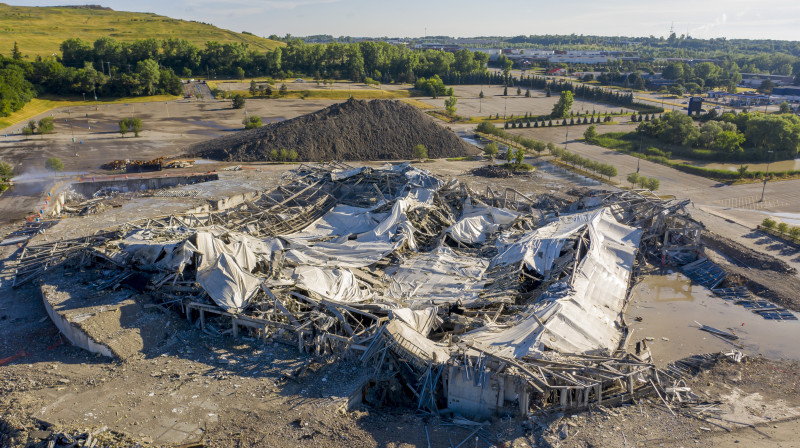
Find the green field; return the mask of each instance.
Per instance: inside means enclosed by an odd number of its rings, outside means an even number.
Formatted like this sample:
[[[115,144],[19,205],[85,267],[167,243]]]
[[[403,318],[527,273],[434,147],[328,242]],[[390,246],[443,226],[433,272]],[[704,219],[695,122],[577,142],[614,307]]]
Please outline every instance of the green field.
[[[35,7],[13,6],[0,3],[0,53],[9,57],[15,40],[26,59],[33,59],[38,55],[43,57],[60,53],[59,44],[69,38],[78,38],[91,42],[101,37],[110,37],[122,42],[128,42],[146,38],[164,39],[173,38],[186,39],[200,48],[204,48],[207,41],[216,41],[223,43],[247,42],[251,49],[264,50],[272,49],[283,44],[279,42],[249,34],[235,32],[199,22],[179,20],[154,14],[82,8],[58,7]]]

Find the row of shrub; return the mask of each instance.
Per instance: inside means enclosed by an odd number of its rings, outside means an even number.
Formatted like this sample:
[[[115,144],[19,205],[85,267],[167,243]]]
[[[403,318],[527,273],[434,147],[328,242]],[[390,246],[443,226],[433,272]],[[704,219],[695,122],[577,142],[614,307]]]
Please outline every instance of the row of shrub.
[[[477,132],[501,138],[518,144],[527,149],[542,152],[547,146],[542,142],[529,138],[509,133],[502,129],[495,126],[492,123],[485,121],[479,124],[476,129]]]
[[[550,149],[550,153],[556,158],[570,165],[595,173],[600,176],[604,176],[609,179],[617,175],[618,171],[616,167],[603,163],[597,162],[593,160],[585,158],[560,147],[552,146]]]
[[[781,238],[796,242],[800,241],[800,227],[795,227],[797,226],[789,227],[788,223],[778,222],[770,218],[765,218],[761,224],[760,229]]]
[[[548,120],[546,123],[545,120],[534,120],[532,126],[530,120],[525,121],[513,120],[515,121],[505,122],[504,129],[513,128],[519,128],[528,127],[526,128],[550,127],[554,126],[553,120]],[[593,124],[602,122],[598,116],[596,122],[594,115],[591,118],[585,117],[576,119],[572,117],[569,121],[565,118],[560,123],[557,119],[554,124],[563,126],[572,125]],[[610,122],[612,117],[606,116],[602,121],[605,122]]]

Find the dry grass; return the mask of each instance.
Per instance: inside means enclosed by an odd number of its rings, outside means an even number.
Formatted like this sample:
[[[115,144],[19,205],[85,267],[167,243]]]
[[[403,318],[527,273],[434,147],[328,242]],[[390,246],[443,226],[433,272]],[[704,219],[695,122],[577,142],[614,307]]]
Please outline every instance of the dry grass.
[[[417,108],[422,110],[426,110],[435,109],[435,106],[433,106],[418,100],[409,98],[404,98],[400,100],[404,102],[405,102]]]
[[[348,99],[352,96],[355,99],[399,99],[408,98],[412,95],[409,90],[366,90],[362,89],[352,90],[332,90],[311,89],[307,90],[289,90],[285,95],[273,97],[273,99],[317,99],[344,100]],[[239,94],[247,98],[259,98],[258,96],[254,97],[246,90],[233,90],[224,92],[234,95]],[[275,96],[277,92],[273,91]]]
[[[167,39],[172,38],[185,39],[203,49],[207,41],[217,41],[221,43],[247,43],[251,49],[262,51],[269,50],[284,44],[250,34],[239,33],[198,22],[179,20],[150,13],[145,13],[57,7],[37,7],[11,6],[0,3],[0,52],[9,55],[15,41],[27,59],[33,59],[38,55],[43,57],[60,53],[59,45],[68,38],[80,38],[91,43],[101,37],[110,37],[122,42],[128,42],[145,38]]]
[[[34,98],[21,109],[6,117],[0,118],[0,128],[4,128],[9,127],[18,123],[23,123],[43,113],[55,108],[72,106],[90,106],[96,103],[93,101],[83,101],[82,97],[45,97],[39,98]],[[183,97],[168,95],[159,95],[155,96],[131,97],[116,98],[108,100],[98,100],[97,104],[142,103],[146,102],[169,101],[182,98]]]

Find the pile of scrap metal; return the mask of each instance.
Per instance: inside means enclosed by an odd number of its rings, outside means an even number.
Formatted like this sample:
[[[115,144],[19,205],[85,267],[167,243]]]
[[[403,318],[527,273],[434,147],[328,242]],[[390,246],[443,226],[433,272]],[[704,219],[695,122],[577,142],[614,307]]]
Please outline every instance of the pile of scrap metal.
[[[675,235],[697,238],[693,231],[677,232],[676,222],[694,222],[684,212],[685,204],[665,201],[636,192],[594,192],[563,208],[552,196],[529,197],[511,189],[478,194],[456,180],[446,181],[408,164],[375,168],[332,165],[303,165],[289,174],[280,186],[228,211],[179,215],[136,221],[96,237],[29,249],[21,259],[25,281],[35,276],[28,254],[51,263],[67,259],[114,265],[120,274],[110,277],[103,287],[113,291],[135,270],[139,290],[149,292],[161,305],[178,309],[204,331],[214,334],[247,332],[265,340],[280,338],[296,343],[301,350],[317,353],[356,356],[374,368],[375,380],[365,387],[373,389],[399,382],[416,407],[434,412],[450,411],[473,416],[503,413],[527,413],[545,407],[582,408],[590,403],[629,399],[660,380],[643,342],[628,354],[629,338],[622,316],[641,243],[672,256]],[[380,400],[385,394],[364,394]]]

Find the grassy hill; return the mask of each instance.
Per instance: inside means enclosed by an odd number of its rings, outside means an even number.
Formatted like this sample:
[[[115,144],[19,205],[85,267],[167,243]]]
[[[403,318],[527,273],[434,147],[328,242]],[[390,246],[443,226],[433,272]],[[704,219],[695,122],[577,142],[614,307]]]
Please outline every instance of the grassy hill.
[[[222,43],[243,42],[249,44],[251,49],[266,50],[275,48],[283,43],[245,33],[239,33],[198,22],[179,20],[150,13],[142,13],[118,11],[103,8],[75,7],[34,7],[12,6],[0,2],[0,54],[10,56],[15,40],[26,59],[33,59],[36,55],[47,56],[60,53],[59,46],[66,38],[75,37],[91,42],[101,37],[110,37],[122,42],[146,38],[166,39],[171,38],[183,38],[203,49],[207,41],[217,41]]]

